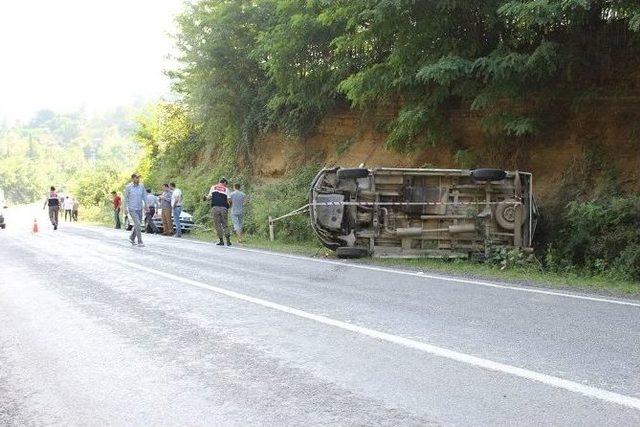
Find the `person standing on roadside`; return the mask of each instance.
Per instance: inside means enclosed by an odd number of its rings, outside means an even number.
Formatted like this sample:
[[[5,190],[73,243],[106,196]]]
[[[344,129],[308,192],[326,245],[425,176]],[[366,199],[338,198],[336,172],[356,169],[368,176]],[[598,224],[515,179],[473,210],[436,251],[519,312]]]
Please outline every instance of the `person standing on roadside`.
[[[238,183],[234,183],[234,191],[229,195],[229,199],[231,206],[231,216],[233,227],[238,239],[238,243],[243,243],[243,237],[242,233],[243,229],[243,219],[245,203],[247,197],[245,193],[241,191],[241,185]]]
[[[182,191],[178,188],[177,188],[175,182],[170,182],[170,188],[172,192],[172,199],[171,203],[172,207],[172,213],[175,229],[175,237],[182,238],[182,232],[180,220],[180,216],[182,211],[183,199]]]
[[[50,191],[44,203],[43,210],[48,206],[49,210],[49,218],[55,231],[58,227],[58,223],[60,204],[60,200],[58,195],[54,186],[50,186]]]
[[[229,206],[228,199],[228,190],[226,186],[228,182],[225,178],[221,178],[218,184],[213,185],[210,190],[208,196],[205,196],[204,200],[211,200],[213,221],[214,225],[219,241],[218,246],[224,246],[225,243],[223,239],[226,238],[227,247],[231,245],[230,238],[230,234],[228,228],[228,210]]]
[[[74,197],[73,202],[72,215],[73,221],[77,222],[78,220],[79,203],[78,199],[75,199]]]
[[[133,246],[137,236],[138,246],[143,247],[144,243],[142,242],[141,229],[142,215],[146,202],[146,191],[143,185],[140,181],[140,175],[136,173],[131,175],[131,182],[126,187],[124,193],[124,199],[127,212],[133,223],[133,228],[129,240]]]
[[[146,212],[145,218],[146,230],[148,233],[155,234],[160,233],[154,222],[153,218],[155,215],[158,203],[157,197],[151,193],[151,189],[147,187],[146,192],[147,192],[146,199]]]
[[[69,220],[70,221],[74,220],[73,219],[72,215],[73,207],[73,199],[72,199],[68,196],[66,196],[63,203],[64,213],[65,222]]]
[[[121,227],[120,213],[122,201],[120,196],[119,196],[115,190],[111,192],[113,208],[115,225],[115,229],[120,229]]]
[[[171,214],[172,192],[169,184],[165,183],[163,186],[163,191],[160,197],[160,204],[161,214],[163,226],[163,235],[169,236],[173,234],[173,228],[171,220]]]

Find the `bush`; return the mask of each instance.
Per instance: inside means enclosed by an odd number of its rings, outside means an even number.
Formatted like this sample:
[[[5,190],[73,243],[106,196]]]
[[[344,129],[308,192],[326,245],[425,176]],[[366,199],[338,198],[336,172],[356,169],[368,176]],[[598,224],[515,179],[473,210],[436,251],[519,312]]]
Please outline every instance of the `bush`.
[[[246,217],[246,229],[248,233],[268,236],[268,216],[278,217],[294,210],[308,203],[308,197],[311,181],[320,168],[315,165],[306,165],[276,183],[265,184],[254,188],[249,194],[249,205]],[[275,228],[276,236],[281,240],[292,242],[308,241],[314,239],[309,220],[309,216],[304,214],[290,217],[278,222]]]
[[[532,254],[516,248],[512,249],[506,249],[501,249],[492,251],[487,259],[487,262],[492,265],[499,266],[501,270],[517,268],[528,270],[533,270],[540,271],[542,268],[541,264],[536,257]]]
[[[113,211],[111,206],[103,203],[99,205],[81,205],[79,209],[78,215],[80,220],[84,222],[104,224],[113,224]]]
[[[548,250],[545,259],[548,267],[558,270],[580,270],[590,274],[599,273],[630,280],[640,280],[640,196],[615,197],[595,202],[570,202],[562,221]]]
[[[625,278],[629,278],[637,280],[640,280],[640,247],[639,243],[634,245],[630,245],[625,248],[616,259],[612,268],[613,273]]]

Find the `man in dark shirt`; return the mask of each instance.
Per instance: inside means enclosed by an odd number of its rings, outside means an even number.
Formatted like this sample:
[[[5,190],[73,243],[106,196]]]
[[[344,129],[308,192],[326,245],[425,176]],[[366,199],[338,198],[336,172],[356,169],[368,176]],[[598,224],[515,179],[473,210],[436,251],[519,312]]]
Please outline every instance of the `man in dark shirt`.
[[[229,209],[228,197],[229,193],[226,185],[228,181],[224,178],[221,178],[218,184],[212,186],[208,195],[204,198],[211,200],[213,221],[216,232],[220,242],[216,244],[222,247],[225,243],[223,239],[226,239],[227,246],[231,246],[230,235],[228,227],[228,207]]]
[[[78,220],[79,202],[77,198],[74,198],[73,202],[72,217],[75,222],[79,221]]]
[[[43,211],[48,205],[49,209],[49,218],[53,226],[54,230],[57,230],[58,224],[58,217],[60,205],[60,201],[57,193],[54,186],[50,186],[50,191],[44,204]]]
[[[113,209],[114,212],[115,228],[120,230],[121,226],[120,214],[122,201],[120,196],[115,192],[117,191],[112,191],[111,193],[112,197]]]

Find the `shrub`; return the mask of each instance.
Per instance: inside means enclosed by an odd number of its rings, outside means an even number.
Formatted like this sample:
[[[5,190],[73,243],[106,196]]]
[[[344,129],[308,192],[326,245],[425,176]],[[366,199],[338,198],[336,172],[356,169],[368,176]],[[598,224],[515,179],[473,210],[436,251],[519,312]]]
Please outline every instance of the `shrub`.
[[[308,203],[308,196],[311,181],[320,168],[315,165],[305,165],[276,183],[269,183],[254,187],[248,194],[249,198],[245,227],[248,233],[268,236],[268,216],[278,217],[294,210]],[[286,241],[306,241],[314,239],[309,220],[309,216],[304,214],[290,217],[278,222],[275,228],[277,238]]]
[[[536,257],[532,254],[516,248],[514,249],[506,249],[501,249],[492,251],[487,259],[487,263],[500,267],[501,270],[505,270],[515,268],[519,268],[529,270],[541,270],[542,268],[541,264]]]
[[[631,196],[627,197],[615,197],[595,202],[571,202],[567,207],[563,222],[559,226],[556,235],[548,249],[545,259],[548,266],[557,270],[576,268],[585,272],[606,274],[630,280],[640,280],[640,196]]]

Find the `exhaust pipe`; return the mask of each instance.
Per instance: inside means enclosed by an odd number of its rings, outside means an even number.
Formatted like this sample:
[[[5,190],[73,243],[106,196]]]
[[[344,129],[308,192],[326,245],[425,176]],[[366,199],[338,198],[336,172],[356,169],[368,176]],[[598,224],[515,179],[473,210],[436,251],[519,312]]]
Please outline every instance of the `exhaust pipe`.
[[[455,225],[451,225],[445,228],[433,229],[423,229],[420,227],[416,227],[398,228],[396,231],[396,235],[399,237],[420,237],[424,233],[443,232],[447,232],[451,234],[456,234],[474,232],[477,230],[475,224],[457,224]]]

